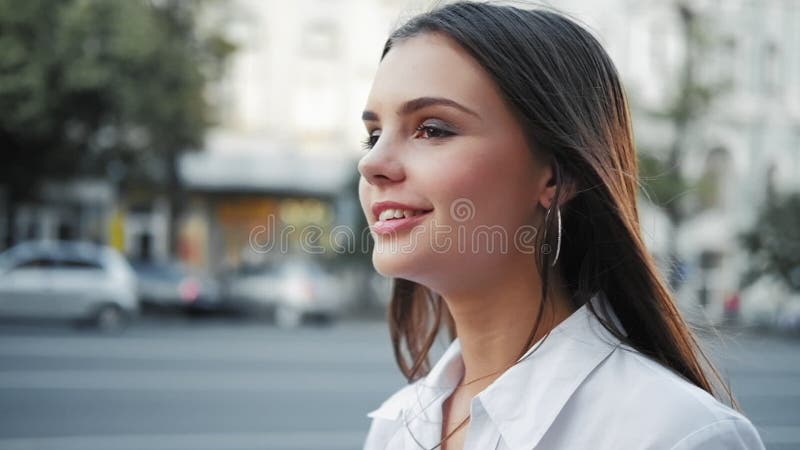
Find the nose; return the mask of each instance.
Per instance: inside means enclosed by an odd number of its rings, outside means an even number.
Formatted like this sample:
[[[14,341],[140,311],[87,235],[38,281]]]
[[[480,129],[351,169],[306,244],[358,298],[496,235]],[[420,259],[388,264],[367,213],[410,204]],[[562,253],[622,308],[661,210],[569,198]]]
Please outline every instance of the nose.
[[[363,157],[361,159],[358,164],[358,170],[368,183],[372,185],[379,186],[393,183],[401,181],[405,178],[404,168],[402,163],[390,148],[378,144]]]

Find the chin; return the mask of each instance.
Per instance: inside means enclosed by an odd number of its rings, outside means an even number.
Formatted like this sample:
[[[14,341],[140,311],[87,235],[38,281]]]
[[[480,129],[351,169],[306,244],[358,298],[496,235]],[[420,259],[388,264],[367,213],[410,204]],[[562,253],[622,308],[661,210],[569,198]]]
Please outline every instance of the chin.
[[[423,268],[429,266],[426,262],[430,262],[429,255],[419,249],[400,249],[388,242],[383,245],[377,243],[373,250],[372,257],[373,266],[377,272],[386,277],[401,278],[411,280],[417,279]]]
[[[431,288],[437,287],[439,284],[438,280],[441,278],[440,263],[434,255],[424,252],[389,253],[391,252],[380,253],[373,250],[372,260],[375,270],[380,274],[389,278],[398,278],[414,282],[423,286]]]
[[[386,277],[399,278],[407,278],[410,269],[413,265],[413,254],[396,253],[389,251],[381,252],[377,246],[373,251],[372,260],[375,270],[380,274]]]

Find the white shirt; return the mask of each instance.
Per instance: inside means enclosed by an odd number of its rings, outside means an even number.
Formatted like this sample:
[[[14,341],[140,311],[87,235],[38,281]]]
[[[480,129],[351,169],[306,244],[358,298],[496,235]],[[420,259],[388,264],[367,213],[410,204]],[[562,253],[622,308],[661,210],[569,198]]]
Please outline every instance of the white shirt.
[[[554,328],[547,338],[532,347],[522,362],[511,367],[470,402],[471,419],[465,435],[464,450],[510,449],[515,450],[747,450],[764,449],[761,439],[749,420],[669,369],[616,339],[584,305]],[[430,449],[441,440],[442,405],[460,381],[464,370],[459,340],[455,339],[427,376],[401,389],[368,415],[372,420],[364,450],[411,450]],[[608,304],[601,293],[591,299],[596,310],[602,314],[601,302]],[[624,331],[609,304],[607,318],[613,321]]]

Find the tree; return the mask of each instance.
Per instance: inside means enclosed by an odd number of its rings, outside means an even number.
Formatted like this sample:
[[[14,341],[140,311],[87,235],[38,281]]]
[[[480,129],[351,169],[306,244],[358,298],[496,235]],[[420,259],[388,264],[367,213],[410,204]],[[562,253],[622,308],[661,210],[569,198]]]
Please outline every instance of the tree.
[[[647,112],[654,118],[666,121],[671,124],[674,134],[672,141],[665,148],[645,149],[639,156],[640,178],[646,194],[653,203],[663,210],[670,223],[670,228],[667,234],[665,255],[669,272],[668,276],[671,287],[675,290],[680,282],[681,271],[678,264],[677,235],[678,231],[688,215],[683,199],[690,191],[707,189],[702,181],[697,182],[688,179],[681,173],[681,162],[688,143],[687,139],[694,124],[701,121],[707,114],[715,97],[725,89],[724,83],[711,83],[700,81],[696,75],[697,62],[703,58],[711,43],[709,37],[705,31],[705,20],[684,0],[675,0],[673,7],[679,20],[682,39],[684,46],[684,59],[680,68],[675,93],[670,102],[662,109]]]
[[[226,59],[235,48],[222,34],[201,29],[197,19],[209,2],[181,2],[176,0],[111,2],[86,0],[66,0],[54,3],[44,0],[0,0],[0,129],[4,165],[0,165],[0,184],[7,190],[9,223],[13,223],[16,205],[23,201],[36,199],[36,189],[41,181],[85,175],[110,175],[122,183],[138,181],[155,182],[171,194],[176,215],[181,190],[177,172],[178,157],[183,152],[201,147],[204,131],[212,122],[212,109],[205,96],[208,84],[220,76]]]
[[[773,275],[784,282],[787,286],[796,291],[800,291],[800,193],[795,193],[771,199],[763,206],[759,213],[753,229],[741,234],[740,239],[743,246],[750,255],[751,261],[748,271],[743,278],[742,287],[749,285],[763,275]]]

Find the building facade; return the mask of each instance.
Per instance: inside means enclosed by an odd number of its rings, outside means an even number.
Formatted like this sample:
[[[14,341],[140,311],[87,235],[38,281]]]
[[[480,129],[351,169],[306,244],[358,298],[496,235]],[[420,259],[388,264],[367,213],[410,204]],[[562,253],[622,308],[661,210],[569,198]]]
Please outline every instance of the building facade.
[[[574,14],[592,27],[608,49],[622,76],[632,104],[636,139],[641,152],[650,151],[663,157],[671,143],[678,139],[681,147],[680,171],[695,186],[679,200],[687,216],[677,231],[678,251],[687,264],[686,278],[679,292],[679,300],[688,308],[699,304],[712,319],[722,318],[725,300],[740,289],[740,279],[749,262],[737,239],[739,233],[757,226],[756,215],[768,196],[800,190],[800,26],[800,3],[790,0],[698,0],[681,2],[672,0],[612,0],[585,2],[564,0],[550,3]],[[699,34],[692,46],[694,83],[711,92],[711,100],[707,108],[681,132],[671,121],[658,116],[676,97],[687,54],[687,42],[680,10],[681,4],[694,16]],[[661,211],[643,199],[642,228],[656,254],[663,252],[670,224]]]

